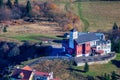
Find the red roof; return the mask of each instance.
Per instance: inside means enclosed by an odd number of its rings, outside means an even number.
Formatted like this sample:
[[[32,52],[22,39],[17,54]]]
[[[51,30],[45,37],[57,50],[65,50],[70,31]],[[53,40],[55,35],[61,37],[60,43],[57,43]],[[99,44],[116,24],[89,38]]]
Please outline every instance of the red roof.
[[[26,66],[21,69],[26,70],[32,71],[32,68],[27,65],[28,66]]]
[[[32,71],[25,70],[21,69],[15,69],[11,77],[16,79],[25,80],[29,80],[30,77],[32,73]]]
[[[45,76],[49,76],[49,73],[42,72],[36,71],[35,70],[35,75]]]

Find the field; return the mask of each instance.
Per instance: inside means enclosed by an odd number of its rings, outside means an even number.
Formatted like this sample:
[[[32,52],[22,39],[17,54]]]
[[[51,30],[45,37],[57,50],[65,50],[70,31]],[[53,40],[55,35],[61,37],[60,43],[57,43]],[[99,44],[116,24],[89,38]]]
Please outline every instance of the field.
[[[113,0],[112,2],[106,1],[95,1],[91,2],[87,1],[89,2],[75,2],[74,5],[75,7],[76,5],[76,9],[78,6],[78,13],[84,24],[84,27],[83,31],[87,30],[88,31],[94,31],[101,30],[106,31],[112,28],[112,27],[115,21],[119,26],[120,24],[120,14],[119,16],[120,12],[120,7],[119,9],[120,5],[120,1],[114,2]]]
[[[37,42],[41,40],[56,39],[62,39],[56,36],[63,35],[64,32],[62,32],[60,27],[59,27],[57,23],[47,22],[39,22],[41,23],[29,24],[14,25],[10,25],[7,29],[7,32],[5,33],[1,33],[0,36],[3,37],[7,38],[10,39],[8,38],[15,40],[19,40],[19,41],[23,40],[36,41],[37,41]]]
[[[73,2],[71,3],[67,0],[63,0],[59,1],[55,0],[55,4],[56,2],[60,8],[65,10],[66,11],[71,11],[78,15],[80,15],[79,16],[81,20],[81,24],[78,29],[79,29],[79,31],[99,31],[97,30],[107,31],[112,28],[114,22],[116,22],[118,25],[119,27],[120,23],[120,19],[119,21],[120,15],[120,10],[119,5],[120,7],[120,3],[119,1],[115,2],[117,1],[108,2],[110,1],[95,1],[89,2],[91,1],[81,2]],[[32,24],[32,23],[16,25],[10,25],[10,26],[7,33],[1,33],[0,36],[3,37],[12,39],[17,40],[27,40],[37,41],[41,40],[39,39],[40,37],[45,38],[58,38],[57,35],[63,35],[64,32],[62,30],[57,23],[45,22],[38,22],[40,23]],[[22,0],[21,2],[23,2]],[[81,29],[82,26],[82,30]]]

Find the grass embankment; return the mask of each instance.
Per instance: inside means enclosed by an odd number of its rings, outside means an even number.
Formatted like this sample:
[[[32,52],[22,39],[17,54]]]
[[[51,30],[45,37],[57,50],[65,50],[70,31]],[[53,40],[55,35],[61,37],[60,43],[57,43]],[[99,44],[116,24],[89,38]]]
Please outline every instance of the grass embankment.
[[[75,73],[82,74],[86,76],[88,75],[93,76],[100,76],[105,73],[111,73],[113,71],[120,72],[120,68],[116,66],[116,65],[111,62],[113,61],[108,62],[110,63],[104,64],[99,64],[91,65],[89,66],[90,70],[89,68],[90,71],[86,73],[78,72],[74,71]],[[83,67],[79,67],[73,66],[73,68],[79,70],[77,71],[82,70],[85,68]],[[120,61],[120,54],[117,54],[117,57],[113,60]],[[120,63],[119,62],[119,64],[120,64]]]
[[[80,18],[84,24],[84,28],[81,30],[85,32],[88,31],[89,23],[85,17],[83,16],[82,11],[84,8],[82,8],[81,4],[82,6],[81,2],[78,2],[75,4],[78,9],[78,14]]]

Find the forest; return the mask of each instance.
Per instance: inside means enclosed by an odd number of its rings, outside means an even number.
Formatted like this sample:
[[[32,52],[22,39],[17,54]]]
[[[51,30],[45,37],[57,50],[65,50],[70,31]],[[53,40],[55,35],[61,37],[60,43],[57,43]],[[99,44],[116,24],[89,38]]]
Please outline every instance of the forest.
[[[46,21],[57,22],[62,28],[63,26],[63,30],[69,30],[73,28],[74,27],[76,26],[74,25],[80,22],[79,16],[74,13],[70,11],[67,11],[67,12],[61,9],[61,7],[60,9],[58,5],[53,2],[48,1],[46,2],[40,2],[42,1],[36,2],[32,2],[28,0],[25,4],[20,3],[19,0],[13,0],[15,1],[7,0],[6,2],[2,0],[0,2],[0,22],[4,22],[3,23],[6,21],[14,21],[15,23],[15,20],[23,19],[24,21],[33,22]]]

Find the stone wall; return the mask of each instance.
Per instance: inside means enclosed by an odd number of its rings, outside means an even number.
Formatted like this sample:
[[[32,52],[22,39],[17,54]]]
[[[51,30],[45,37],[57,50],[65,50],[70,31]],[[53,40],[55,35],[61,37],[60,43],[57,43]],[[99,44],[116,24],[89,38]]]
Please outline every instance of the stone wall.
[[[116,55],[112,56],[111,58],[100,61],[90,62],[88,62],[89,65],[98,64],[106,64],[107,63],[113,59],[117,58],[116,57]],[[84,66],[85,64],[85,62],[79,62],[81,63],[76,63],[77,66]]]

